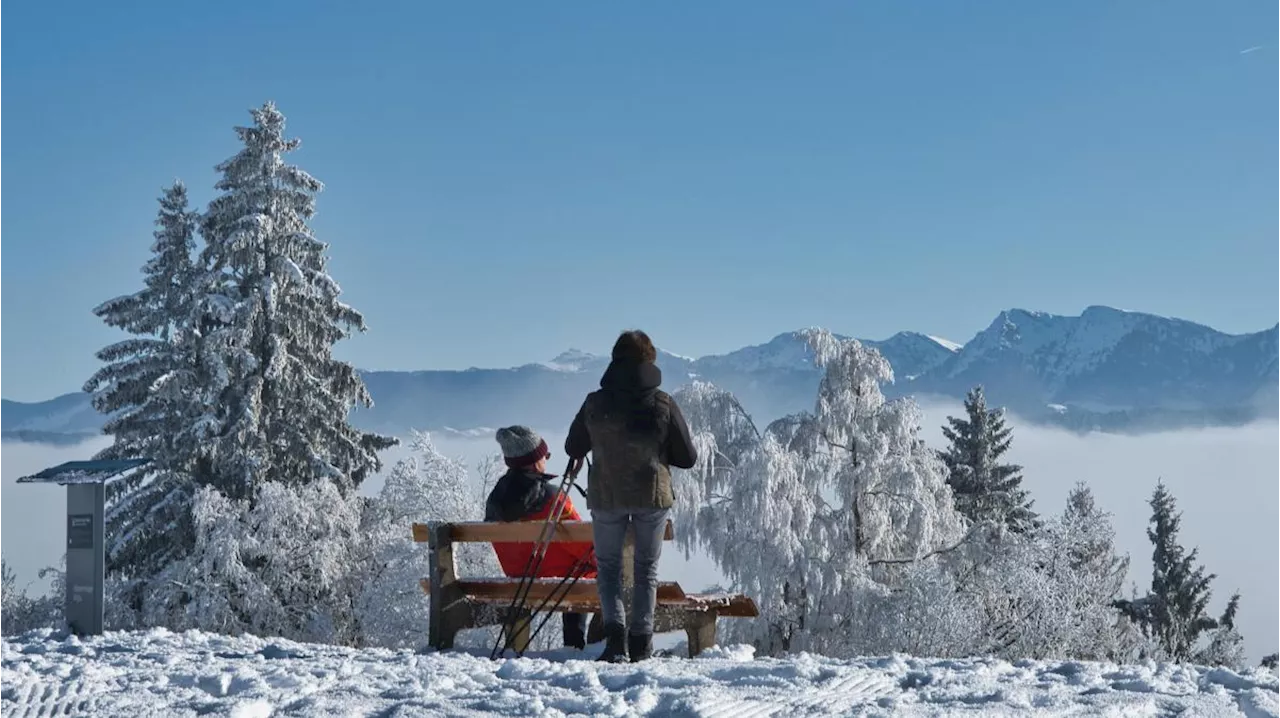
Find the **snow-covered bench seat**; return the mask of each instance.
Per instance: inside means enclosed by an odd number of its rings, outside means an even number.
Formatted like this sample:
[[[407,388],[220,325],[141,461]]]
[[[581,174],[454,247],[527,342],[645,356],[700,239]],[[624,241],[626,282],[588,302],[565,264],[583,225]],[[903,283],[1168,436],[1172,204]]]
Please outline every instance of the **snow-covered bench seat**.
[[[517,590],[519,579],[506,577],[488,578],[460,578],[453,552],[453,543],[490,542],[535,542],[543,529],[542,522],[458,522],[454,523],[413,524],[414,541],[429,544],[431,576],[420,580],[421,588],[430,595],[429,644],[436,649],[451,649],[458,632],[465,629],[500,624]],[[754,600],[744,595],[722,594],[688,594],[675,582],[659,582],[654,630],[661,632],[683,629],[687,633],[689,656],[693,656],[716,643],[716,622],[719,617],[757,617],[759,612]],[[599,613],[600,607],[594,580],[579,580],[555,609],[562,612]],[[565,521],[556,527],[551,540],[555,542],[592,542],[592,523],[585,521]],[[558,578],[536,579],[529,590],[526,606],[534,609],[562,583]],[[631,554],[633,545],[629,535],[624,552],[624,584],[628,590],[633,583]],[[528,642],[528,624],[523,622],[523,629],[518,631],[514,647],[523,648]],[[673,525],[668,521],[663,540],[674,540]],[[598,641],[597,630],[591,630],[588,641]],[[594,621],[592,628],[598,629],[598,622]]]

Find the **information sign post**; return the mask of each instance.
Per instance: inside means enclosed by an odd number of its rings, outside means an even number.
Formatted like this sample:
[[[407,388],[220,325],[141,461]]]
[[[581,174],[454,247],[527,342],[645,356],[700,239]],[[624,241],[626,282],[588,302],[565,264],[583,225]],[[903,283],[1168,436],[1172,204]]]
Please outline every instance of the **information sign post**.
[[[106,483],[148,463],[148,459],[69,462],[20,479],[17,483],[46,483],[66,486],[66,561],[64,615],[68,630],[77,635],[102,634],[104,615],[105,551],[105,505]]]

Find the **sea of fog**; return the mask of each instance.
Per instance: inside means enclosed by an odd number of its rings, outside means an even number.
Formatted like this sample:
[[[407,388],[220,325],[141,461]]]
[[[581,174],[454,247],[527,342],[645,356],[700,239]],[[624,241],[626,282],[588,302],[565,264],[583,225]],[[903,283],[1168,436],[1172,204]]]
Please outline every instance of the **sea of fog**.
[[[1280,545],[1277,540],[1280,521],[1280,427],[1272,421],[1242,427],[1174,431],[1134,436],[1093,434],[1078,435],[1056,429],[1026,425],[1013,417],[1014,439],[1009,459],[1024,467],[1024,484],[1031,490],[1037,511],[1050,515],[1062,510],[1069,489],[1078,481],[1088,482],[1101,506],[1114,515],[1118,545],[1131,556],[1130,580],[1143,592],[1150,582],[1151,548],[1145,533],[1150,512],[1147,502],[1158,480],[1163,480],[1177,500],[1182,514],[1182,542],[1189,547],[1199,547],[1199,558],[1215,578],[1211,611],[1219,614],[1233,590],[1243,593],[1238,621],[1252,661],[1279,649]],[[102,438],[69,448],[4,441],[0,498],[0,550],[22,583],[30,583],[32,590],[44,590],[36,571],[60,561],[65,523],[65,491],[58,486],[16,485],[16,478],[65,461],[87,458],[106,443]],[[671,545],[663,557],[661,575],[694,591],[724,580],[706,556],[686,557]],[[473,467],[498,449],[492,439],[433,437],[439,449]],[[925,406],[925,438],[932,446],[943,446],[941,427],[947,415],[958,415],[962,408],[958,404]],[[563,427],[541,427],[553,449],[553,470],[561,470]],[[387,468],[409,451],[403,445],[384,454]],[[382,476],[371,478],[361,491],[374,494],[381,488]]]

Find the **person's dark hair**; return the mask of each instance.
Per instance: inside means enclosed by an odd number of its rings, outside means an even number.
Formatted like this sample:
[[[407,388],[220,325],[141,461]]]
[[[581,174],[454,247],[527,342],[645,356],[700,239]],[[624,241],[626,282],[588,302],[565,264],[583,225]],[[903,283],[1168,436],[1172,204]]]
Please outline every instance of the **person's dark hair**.
[[[651,363],[656,362],[657,352],[650,338],[645,332],[638,330],[630,330],[624,332],[619,336],[612,349],[612,361],[638,363]]]

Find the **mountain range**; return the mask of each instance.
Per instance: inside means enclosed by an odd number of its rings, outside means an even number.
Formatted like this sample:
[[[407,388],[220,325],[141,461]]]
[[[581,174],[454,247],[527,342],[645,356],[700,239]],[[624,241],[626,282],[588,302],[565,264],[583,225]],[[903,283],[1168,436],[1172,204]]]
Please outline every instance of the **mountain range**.
[[[916,332],[901,332],[883,340],[862,340],[880,351],[894,368],[895,382],[884,389],[887,396],[959,399],[975,385],[983,385],[990,404],[1006,407],[1024,421],[1052,424],[1080,431],[1136,432],[1188,426],[1230,425],[1277,416],[1280,325],[1255,333],[1231,335],[1188,321],[1092,305],[1077,317],[1013,309],[1004,311],[964,345]],[[608,358],[572,349],[549,361],[506,369],[489,369],[361,372],[376,406],[353,413],[353,422],[363,427],[402,436],[411,428],[456,433],[520,422],[551,431],[564,429],[586,393],[596,388]],[[731,352],[694,359],[660,351],[659,361],[668,391],[695,378],[710,381],[733,392],[756,418],[766,420],[811,408],[820,375],[800,331]],[[76,442],[98,433],[103,420],[81,392],[39,402],[2,401],[1,421],[4,439],[60,443]]]

